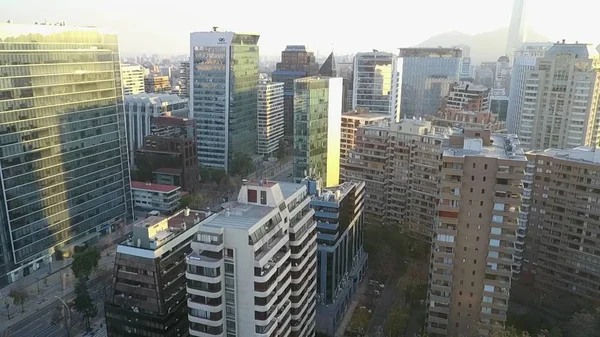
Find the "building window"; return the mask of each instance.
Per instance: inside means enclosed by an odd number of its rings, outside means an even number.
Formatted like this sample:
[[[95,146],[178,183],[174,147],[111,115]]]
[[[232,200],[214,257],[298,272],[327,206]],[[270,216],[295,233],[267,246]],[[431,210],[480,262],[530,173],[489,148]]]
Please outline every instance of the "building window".
[[[488,166],[488,164],[484,164],[484,169],[487,170]]]
[[[481,179],[485,182],[486,181],[486,177],[485,176]]]
[[[481,192],[483,194],[485,194],[485,189],[482,189]]]
[[[267,192],[265,191],[261,191],[260,193],[261,199],[261,203],[262,205],[266,205],[267,203]]]
[[[227,248],[226,250],[225,248],[225,257],[232,258],[233,258],[233,249],[231,249]]]
[[[473,168],[476,168],[476,163],[473,163],[472,167],[473,165]]]
[[[482,201],[480,201],[480,206],[483,206],[484,204],[484,202]]]

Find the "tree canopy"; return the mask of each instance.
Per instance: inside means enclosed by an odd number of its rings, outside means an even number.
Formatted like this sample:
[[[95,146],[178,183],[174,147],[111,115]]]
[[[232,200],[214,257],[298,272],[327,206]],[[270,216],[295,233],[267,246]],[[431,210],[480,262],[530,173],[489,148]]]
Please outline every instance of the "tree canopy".
[[[98,263],[101,255],[96,247],[89,247],[84,250],[75,254],[72,263],[71,268],[76,278],[83,278],[88,279],[92,272],[98,267]]]
[[[14,306],[15,305],[20,305],[21,307],[21,312],[24,312],[24,305],[26,301],[30,298],[30,295],[26,288],[20,284],[11,289],[8,295],[13,301]]]
[[[247,153],[241,153],[237,152],[233,157],[229,166],[231,170],[229,170],[231,175],[239,175],[243,177],[247,176],[251,172],[254,170],[254,165],[252,159]]]
[[[85,278],[80,278],[75,287],[75,308],[83,317],[86,323],[86,328],[88,332],[90,329],[90,319],[97,315],[98,310],[91,297],[87,286],[87,282]]]

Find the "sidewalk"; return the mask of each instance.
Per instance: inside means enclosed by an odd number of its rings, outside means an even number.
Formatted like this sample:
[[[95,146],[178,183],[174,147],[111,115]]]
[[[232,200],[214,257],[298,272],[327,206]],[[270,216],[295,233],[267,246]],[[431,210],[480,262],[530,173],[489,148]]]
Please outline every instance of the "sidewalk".
[[[73,258],[68,258],[64,260],[52,262],[51,271],[48,266],[43,267],[0,290],[0,332],[22,321],[44,309],[55,300],[55,296],[62,297],[66,296],[74,290],[75,278],[70,268]],[[99,268],[106,267],[112,268],[114,262],[115,240],[120,240],[127,232],[131,230],[131,225],[127,225],[123,230],[114,232],[101,238],[96,245],[102,252],[99,263]],[[29,299],[25,302],[24,306],[25,312],[21,312],[21,306],[17,306],[13,304],[13,300],[8,295],[12,288],[21,284],[25,286],[30,295]],[[10,321],[8,318],[5,303],[9,303]],[[106,250],[102,250],[102,246],[108,246]],[[106,255],[107,250],[111,255]]]
[[[371,270],[368,270],[364,277],[357,293],[354,298],[349,305],[347,310],[342,319],[335,334],[335,337],[343,337],[345,333],[347,326],[350,324],[353,314],[368,286],[368,281],[372,274]]]

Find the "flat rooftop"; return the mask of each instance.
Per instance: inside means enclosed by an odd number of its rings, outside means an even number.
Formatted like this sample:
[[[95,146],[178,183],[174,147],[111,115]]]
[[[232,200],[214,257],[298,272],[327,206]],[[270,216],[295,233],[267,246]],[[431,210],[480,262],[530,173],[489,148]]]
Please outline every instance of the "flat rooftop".
[[[528,152],[531,153],[540,154],[561,159],[576,162],[594,164],[600,164],[600,148],[596,148],[593,152],[591,147],[578,147],[571,149],[550,149],[534,151]]]
[[[132,189],[142,190],[156,192],[167,193],[180,189],[180,187],[179,186],[163,184],[150,183],[146,182],[136,181],[131,181],[131,185]]]
[[[519,161],[527,161],[516,135],[492,134],[490,137],[491,144],[487,146],[482,146],[483,142],[481,138],[473,137],[465,137],[463,148],[452,148],[444,150],[444,156],[464,157],[465,156],[478,156]]]
[[[381,120],[392,117],[389,114],[372,112],[361,110],[355,110],[353,111],[345,112],[342,114],[342,118],[346,117],[347,118],[353,118],[365,120]]]
[[[248,230],[258,222],[264,218],[270,213],[278,208],[254,204],[239,203],[238,201],[231,201],[222,205],[223,209],[213,218],[204,223],[204,227],[213,227],[220,228],[224,227]],[[305,188],[303,184],[271,181],[265,179],[261,182],[254,180],[246,183],[247,186],[274,188],[279,187],[284,199],[287,199],[303,188]]]
[[[351,191],[353,187],[358,184],[355,182],[345,182],[339,185],[325,188],[323,188],[320,195],[311,197],[314,200],[318,200],[326,202],[337,202],[341,200]],[[338,194],[339,191],[339,196]]]

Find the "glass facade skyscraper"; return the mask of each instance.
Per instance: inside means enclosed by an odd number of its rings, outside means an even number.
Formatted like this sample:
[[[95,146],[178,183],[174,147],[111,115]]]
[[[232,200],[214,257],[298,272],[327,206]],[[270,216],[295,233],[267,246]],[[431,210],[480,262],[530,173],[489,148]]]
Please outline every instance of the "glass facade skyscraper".
[[[319,69],[319,64],[317,63],[313,52],[309,52],[304,45],[288,45],[285,50],[281,52],[281,62],[276,63],[276,69],[272,74],[272,78],[273,82],[284,82],[284,136],[291,138],[293,135],[294,113],[294,79],[318,75]]]
[[[121,221],[132,212],[128,159],[117,36],[94,29],[43,25],[8,24],[0,24],[0,164],[1,198],[0,206],[1,228],[0,269],[1,283],[11,282],[41,266],[56,252],[69,250],[76,245],[92,240],[113,224]]]
[[[293,176],[296,182],[300,182],[305,178],[322,179],[325,186],[339,185],[340,164],[341,120],[342,90],[342,78],[325,78],[316,76],[294,80],[294,103]]]
[[[459,76],[462,65],[462,50],[457,48],[403,48],[399,51],[402,62],[401,112],[404,117],[419,117],[431,114],[435,114],[440,108],[443,98],[447,93],[450,84],[459,80]]]
[[[229,163],[236,153],[253,154],[256,149],[257,115],[257,98],[259,51],[257,44],[259,35],[212,31],[191,33],[191,55],[190,78],[191,87],[190,106],[190,118],[196,119],[199,163],[204,166],[228,169]]]

